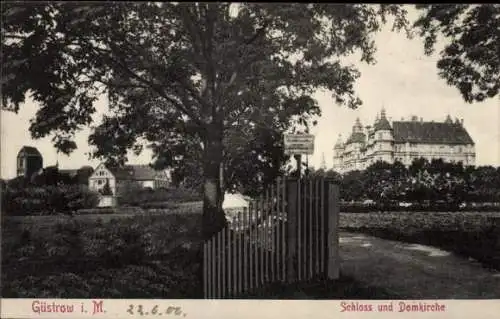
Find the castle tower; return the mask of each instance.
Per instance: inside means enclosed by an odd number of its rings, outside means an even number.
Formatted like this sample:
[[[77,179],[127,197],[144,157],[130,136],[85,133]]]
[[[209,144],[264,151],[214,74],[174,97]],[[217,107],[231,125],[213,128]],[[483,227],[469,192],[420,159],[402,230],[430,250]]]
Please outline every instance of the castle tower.
[[[334,147],[333,168],[334,170],[338,172],[342,172],[343,170],[343,156],[344,150],[345,148],[343,143],[341,134],[339,134],[338,138]]]
[[[374,125],[374,130],[375,134],[374,139],[374,150],[372,160],[372,162],[383,161],[390,163],[394,163],[394,144],[393,131],[391,125],[387,119],[386,114],[385,108],[382,108],[379,118]]]

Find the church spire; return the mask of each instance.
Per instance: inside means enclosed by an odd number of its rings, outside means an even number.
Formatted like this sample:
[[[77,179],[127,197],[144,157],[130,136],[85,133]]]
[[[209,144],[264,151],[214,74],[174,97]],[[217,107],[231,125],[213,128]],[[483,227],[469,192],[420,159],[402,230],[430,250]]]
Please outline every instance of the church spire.
[[[450,115],[448,114],[446,118],[445,123],[450,124],[454,123],[453,122]]]

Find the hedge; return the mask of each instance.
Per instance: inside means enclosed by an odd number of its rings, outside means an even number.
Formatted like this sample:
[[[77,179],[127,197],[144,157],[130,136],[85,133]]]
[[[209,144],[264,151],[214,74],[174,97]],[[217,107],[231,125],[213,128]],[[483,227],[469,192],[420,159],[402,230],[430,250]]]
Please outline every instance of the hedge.
[[[2,194],[2,211],[8,215],[50,215],[64,213],[70,213],[82,209],[96,207],[99,201],[99,195],[89,190],[87,186],[83,185],[60,185],[56,186],[34,186],[19,188],[15,188],[7,187]]]

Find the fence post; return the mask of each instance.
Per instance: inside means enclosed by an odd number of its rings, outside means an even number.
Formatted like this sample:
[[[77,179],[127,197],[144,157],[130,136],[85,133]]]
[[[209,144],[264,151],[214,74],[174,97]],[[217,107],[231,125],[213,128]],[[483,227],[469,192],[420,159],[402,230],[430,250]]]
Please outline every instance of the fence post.
[[[287,219],[287,241],[286,239],[287,247],[287,276],[286,281],[288,282],[295,281],[296,277],[296,267],[295,263],[297,246],[297,216],[298,212],[297,201],[298,195],[297,191],[298,185],[298,180],[289,180],[289,186],[287,190]]]
[[[327,179],[328,195],[328,209],[326,218],[327,222],[327,279],[339,279],[339,263],[340,265],[339,256],[339,187],[331,181]]]

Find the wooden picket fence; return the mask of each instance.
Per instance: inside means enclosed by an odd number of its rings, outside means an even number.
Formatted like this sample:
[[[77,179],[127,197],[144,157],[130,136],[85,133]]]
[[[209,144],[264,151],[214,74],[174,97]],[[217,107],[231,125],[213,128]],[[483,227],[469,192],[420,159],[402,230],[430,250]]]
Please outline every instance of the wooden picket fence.
[[[261,196],[251,202],[249,208],[235,214],[227,227],[204,243],[204,291],[206,299],[233,298],[263,288],[267,285],[278,282],[291,283],[321,278],[336,279],[339,274],[338,241],[339,195],[338,186],[331,181],[323,178],[307,179],[287,179],[281,178]]]

